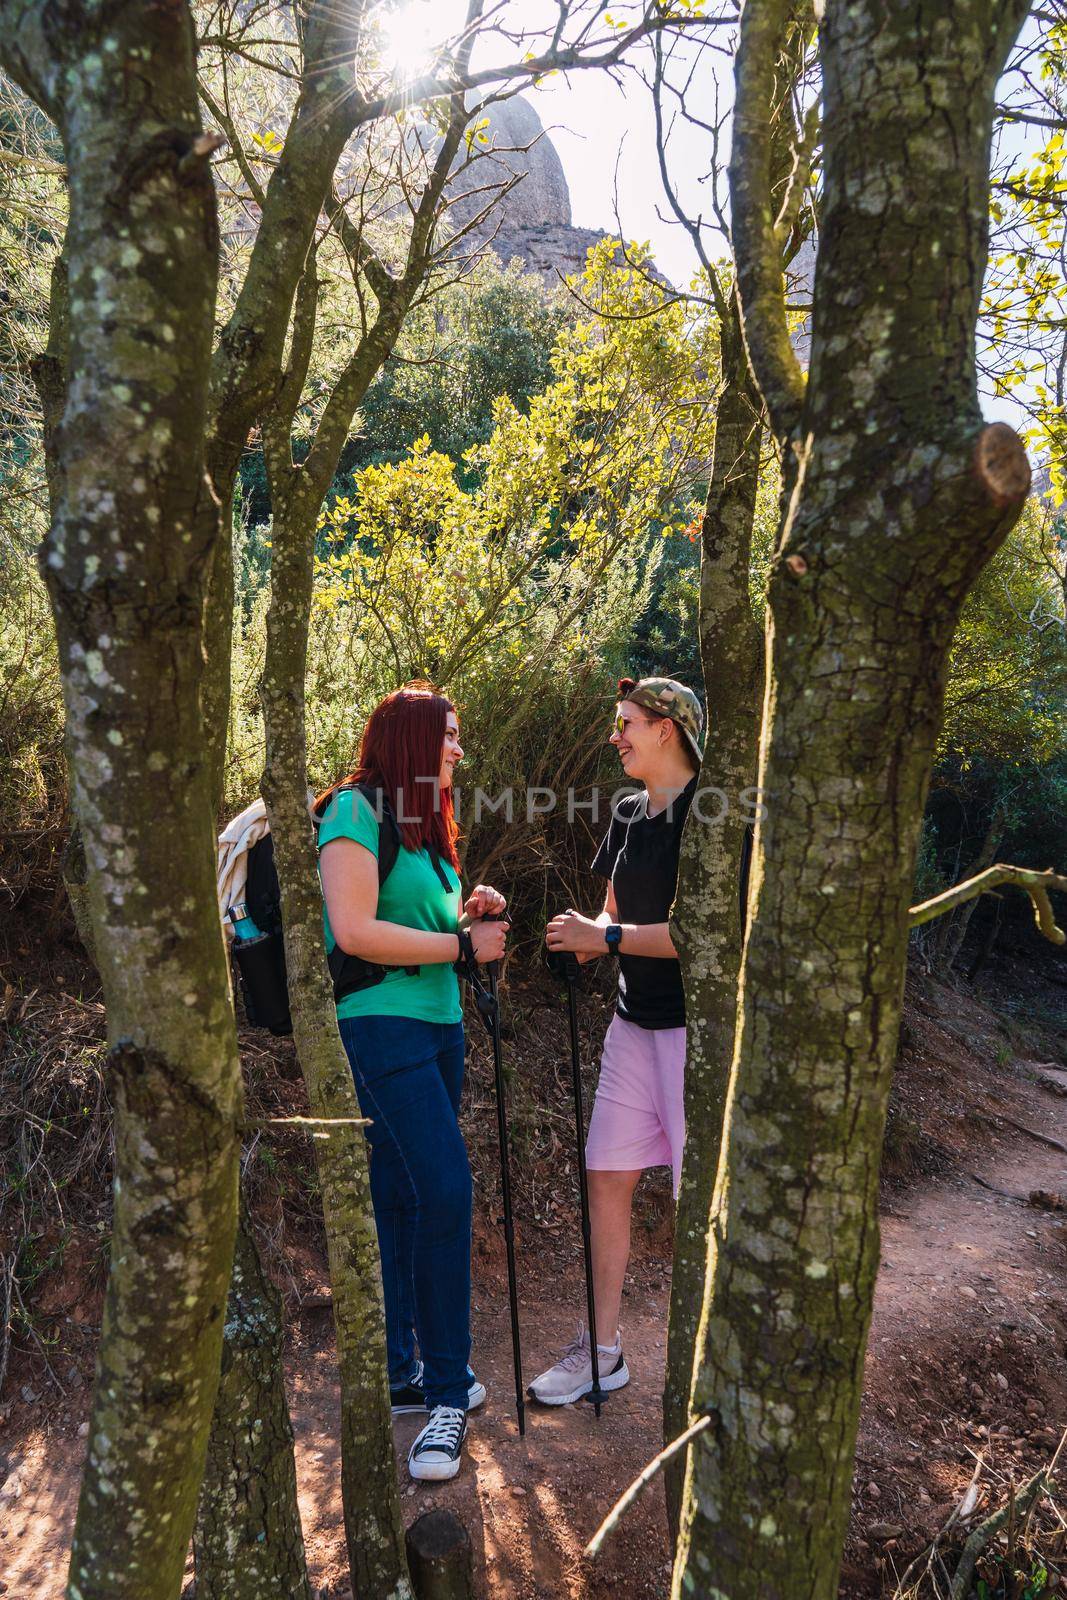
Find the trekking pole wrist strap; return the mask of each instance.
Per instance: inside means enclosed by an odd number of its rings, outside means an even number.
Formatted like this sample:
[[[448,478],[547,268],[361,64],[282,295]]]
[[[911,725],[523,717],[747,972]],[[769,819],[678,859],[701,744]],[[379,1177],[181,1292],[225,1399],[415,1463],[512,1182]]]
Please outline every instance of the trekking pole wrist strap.
[[[476,964],[476,957],[472,938],[468,928],[462,926],[457,929],[457,936],[459,944],[459,954],[453,968],[462,976],[466,976]]]

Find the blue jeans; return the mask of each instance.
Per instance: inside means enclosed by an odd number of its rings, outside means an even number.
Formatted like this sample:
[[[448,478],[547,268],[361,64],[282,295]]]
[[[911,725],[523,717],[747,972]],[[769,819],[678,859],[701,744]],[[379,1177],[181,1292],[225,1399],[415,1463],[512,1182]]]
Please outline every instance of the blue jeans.
[[[339,1020],[339,1030],[352,1068],[362,1113],[372,1120],[366,1133],[371,1147],[370,1182],[381,1257],[390,1384],[396,1388],[410,1380],[416,1368],[415,1337],[423,1363],[427,1403],[466,1408],[469,1382],[472,1185],[468,1156],[458,1121],[465,1055],[463,1023],[441,1024],[393,1016],[365,1016]]]

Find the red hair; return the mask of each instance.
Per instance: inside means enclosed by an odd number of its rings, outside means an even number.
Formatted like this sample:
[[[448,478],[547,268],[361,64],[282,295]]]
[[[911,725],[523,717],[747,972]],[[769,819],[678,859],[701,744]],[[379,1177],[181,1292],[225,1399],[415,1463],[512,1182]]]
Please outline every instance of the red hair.
[[[407,684],[387,695],[373,710],[365,726],[355,767],[343,781],[379,788],[396,813],[404,846],[416,852],[426,845],[450,863],[458,874],[460,867],[456,843],[459,831],[455,818],[452,791],[438,783],[449,711],[455,712],[455,705],[427,682],[419,680]]]

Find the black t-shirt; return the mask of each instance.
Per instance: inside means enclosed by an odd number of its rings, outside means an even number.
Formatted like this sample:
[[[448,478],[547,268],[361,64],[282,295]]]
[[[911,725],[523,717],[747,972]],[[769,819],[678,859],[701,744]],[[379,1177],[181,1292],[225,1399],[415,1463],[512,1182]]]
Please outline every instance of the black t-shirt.
[[[647,815],[648,792],[626,797],[618,802],[608,831],[592,863],[592,870],[612,882],[620,922],[641,925],[667,922],[675,896],[682,828],[698,783],[695,775],[673,803],[651,817]],[[650,1030],[685,1026],[685,999],[678,959],[619,954],[620,973],[617,1011],[620,1017]]]

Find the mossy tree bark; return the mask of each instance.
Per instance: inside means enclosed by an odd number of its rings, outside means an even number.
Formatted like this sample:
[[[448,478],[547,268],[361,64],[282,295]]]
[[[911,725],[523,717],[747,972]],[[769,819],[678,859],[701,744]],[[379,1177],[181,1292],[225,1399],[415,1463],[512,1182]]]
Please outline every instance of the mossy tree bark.
[[[702,1308],[709,1218],[733,1049],[742,936],[739,905],[739,867],[749,811],[740,798],[755,783],[763,682],[763,640],[750,603],[749,572],[762,432],[762,402],[750,369],[732,293],[721,308],[720,339],[722,386],[717,409],[713,461],[702,525],[699,629],[709,728],[698,786],[718,789],[727,801],[722,821],[710,826],[691,814],[684,829],[677,894],[670,925],[683,970],[687,1020],[685,1102],[687,1136],[676,1215],[664,1401],[664,1440],[668,1444],[688,1426],[696,1334]],[[665,1469],[669,1524],[677,1533],[685,1460],[680,1456]],[[715,817],[723,803],[712,796],[704,814]]]
[[[359,1600],[407,1600],[410,1596],[393,1450],[379,1258],[362,1129],[339,1125],[315,1141],[326,1232],[341,1384],[342,1499],[353,1591]],[[314,841],[306,804],[304,677],[314,543],[293,547],[276,519],[272,544],[272,596],[268,615],[267,652],[262,688],[267,736],[267,762],[263,781],[281,886],[290,1000],[295,1040],[313,1117],[360,1117],[351,1070],[339,1035],[326,954]]]
[[[282,1376],[283,1324],[281,1298],[264,1271],[242,1201],[237,1232],[223,1346],[221,1374],[194,1537],[197,1600],[309,1600],[310,1594],[297,1501],[293,1435]]]
[[[217,269],[216,204],[196,102],[193,29],[186,5],[13,3],[0,4],[0,61],[60,127],[68,168],[69,382],[55,438],[54,510],[41,556],[58,632],[73,808],[86,853],[93,940],[108,1012],[110,1090],[115,1109],[115,1198],[112,1254],[87,1455],[68,1582],[71,1600],[159,1600],[179,1593],[203,1466],[215,1390],[235,1222],[240,1084],[232,1006],[214,892],[214,833],[199,700],[205,577],[219,532],[218,507],[206,484],[203,446]]]
[[[729,808],[719,826],[708,826],[693,812],[684,836],[673,935],[681,959],[687,998],[686,1145],[676,1219],[664,1407],[664,1443],[670,1445],[693,1420],[690,1406],[697,1332],[704,1300],[710,1210],[719,1155],[736,1023],[743,932],[739,896],[743,852],[757,805],[755,783],[764,691],[764,643],[750,601],[750,562],[764,423],[764,405],[746,351],[736,284],[706,257],[700,226],[687,217],[675,195],[672,208],[691,234],[704,266],[719,319],[721,389],[716,410],[716,439],[702,530],[699,630],[709,729],[699,782],[721,792],[719,803]],[[766,107],[768,198],[773,207],[778,277],[813,230],[810,163],[816,129],[812,113],[801,126],[795,116],[808,63],[813,18],[809,4],[793,2]],[[664,1472],[671,1539],[677,1538],[686,1460],[685,1453],[674,1456]],[[662,114],[656,101],[662,172],[667,173]],[[794,462],[784,461],[783,495],[791,490]]]
[[[378,309],[330,393],[306,457],[296,464],[290,440],[314,345],[318,295],[315,251],[310,252],[296,298],[288,365],[263,431],[273,514],[271,587],[262,693],[267,740],[267,762],[263,781],[281,887],[291,1010],[296,1046],[314,1115],[337,1118],[360,1115],[350,1065],[340,1039],[326,955],[315,847],[307,809],[305,682],[318,514],[361,399],[393,348],[415,295],[423,290],[435,260],[434,235],[442,196],[469,117],[462,95],[455,95],[442,145],[415,209],[404,271],[392,276],[358,239],[350,237],[352,253],[373,284]],[[411,1594],[395,1469],[380,1270],[364,1137],[356,1127],[338,1126],[316,1145],[330,1264],[342,1399],[342,1496],[353,1589],[359,1600],[382,1600]],[[337,226],[346,239],[346,218],[338,213]]]
[[[789,347],[767,188],[766,90],[788,7],[769,0],[743,11],[731,167],[732,218],[746,339],[774,430],[795,451],[799,471],[769,583],[768,680],[759,777],[769,813],[757,830],[741,1006],[712,1226],[694,1405],[714,1420],[691,1451],[673,1594],[822,1597],[836,1593],[878,1250],[877,1171],[899,1024],[914,860],[954,629],[964,596],[1015,520],[1030,485],[1024,449],[1010,428],[983,424],[976,393],[974,330],[986,255],[989,153],[994,87],[1026,5],[886,3],[882,0],[828,0],[820,27],[824,85],[824,188],[809,380],[805,388]]]

